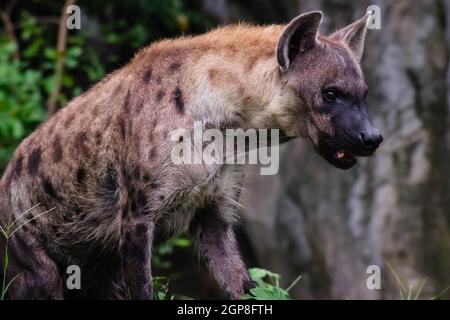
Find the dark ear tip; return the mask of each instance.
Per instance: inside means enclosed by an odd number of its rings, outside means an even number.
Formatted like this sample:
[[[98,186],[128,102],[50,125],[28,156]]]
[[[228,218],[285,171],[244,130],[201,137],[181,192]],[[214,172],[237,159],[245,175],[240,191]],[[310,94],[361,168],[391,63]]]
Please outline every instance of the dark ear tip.
[[[315,20],[321,22],[323,16],[323,12],[321,11],[310,11],[312,12],[307,12],[299,15],[294,18],[293,18],[291,22],[299,20],[310,19]]]
[[[279,39],[277,47],[277,58],[281,71],[284,72],[289,68],[291,57],[291,50],[298,51],[293,53],[294,55],[300,52],[311,48],[314,44],[323,15],[321,11],[312,11],[300,15],[291,20],[284,30]],[[295,45],[291,47],[291,41],[298,41]],[[302,42],[304,46],[302,48]]]
[[[323,12],[321,11],[310,11],[312,12],[305,13],[304,16],[308,15],[313,16],[317,19],[320,20],[323,18]]]

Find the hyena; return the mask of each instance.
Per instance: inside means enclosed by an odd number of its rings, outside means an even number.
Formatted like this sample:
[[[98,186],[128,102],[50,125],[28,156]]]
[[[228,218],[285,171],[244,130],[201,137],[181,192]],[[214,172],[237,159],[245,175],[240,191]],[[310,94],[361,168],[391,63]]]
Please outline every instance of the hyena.
[[[167,235],[184,233],[190,236],[218,282],[232,299],[238,298],[254,286],[241,257],[234,232],[243,177],[242,166],[224,165],[174,165],[170,156],[174,143],[169,137],[173,129],[192,127],[194,120],[213,128],[258,128],[279,129],[284,140],[300,136],[309,140],[319,154],[337,168],[347,169],[355,165],[357,156],[371,156],[383,139],[369,119],[365,104],[367,89],[360,66],[369,15],[328,36],[321,35],[318,30],[322,19],[322,12],[311,12],[298,16],[286,25],[254,26],[248,25],[226,26],[199,36],[160,41],[140,51],[129,64],[111,74],[49,119],[19,146],[1,181],[0,220],[3,226],[13,219],[18,219],[17,224],[32,220],[10,238],[8,279],[15,278],[8,291],[11,299],[61,299],[65,298],[126,299],[150,299],[152,295],[150,260],[155,233]],[[68,290],[65,285],[66,267],[77,264],[82,271],[82,290]]]

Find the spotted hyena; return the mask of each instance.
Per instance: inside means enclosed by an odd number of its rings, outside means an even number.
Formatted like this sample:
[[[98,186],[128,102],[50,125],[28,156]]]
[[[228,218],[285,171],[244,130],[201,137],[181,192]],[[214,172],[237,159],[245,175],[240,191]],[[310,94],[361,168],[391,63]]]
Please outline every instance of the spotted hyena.
[[[256,26],[245,25],[227,26],[196,37],[185,37],[157,42],[139,52],[128,65],[111,74],[49,119],[19,146],[1,181],[0,188],[0,220],[5,226],[10,218],[19,218],[19,223],[33,218],[12,237],[9,244],[10,261],[7,278],[17,276],[9,289],[9,298],[63,299],[77,297],[150,299],[152,295],[150,261],[155,231],[167,235],[184,233],[190,235],[219,283],[234,298],[238,298],[253,286],[240,255],[233,230],[237,217],[237,207],[243,179],[242,167],[228,165],[174,165],[170,156],[173,145],[169,133],[178,128],[191,128],[194,121],[202,121],[206,126],[216,128],[277,128],[285,139],[300,137],[309,139],[317,151],[334,166],[345,169],[354,165],[357,157],[371,155],[383,139],[370,122],[365,107],[367,88],[359,65],[362,52],[368,16],[326,37],[318,33],[322,12],[311,12],[299,16],[286,25]],[[65,287],[65,270],[72,263],[81,267],[83,288],[74,294]]]

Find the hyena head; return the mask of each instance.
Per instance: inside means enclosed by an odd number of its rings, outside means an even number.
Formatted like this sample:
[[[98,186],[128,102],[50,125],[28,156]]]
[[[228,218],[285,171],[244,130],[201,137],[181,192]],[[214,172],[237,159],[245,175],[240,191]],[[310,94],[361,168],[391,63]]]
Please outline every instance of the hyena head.
[[[317,152],[331,164],[342,169],[348,169],[355,165],[357,156],[368,156],[372,155],[384,138],[373,125],[367,113],[366,106],[366,98],[368,90],[359,64],[362,56],[365,35],[370,14],[346,27],[326,37],[318,34],[318,30],[322,17],[322,12],[311,12],[299,16],[287,25],[279,40],[277,50],[277,58],[281,73],[281,78],[284,84],[284,91],[288,90],[290,95],[295,97],[295,104],[302,110],[300,119],[297,123],[297,132],[311,140]]]

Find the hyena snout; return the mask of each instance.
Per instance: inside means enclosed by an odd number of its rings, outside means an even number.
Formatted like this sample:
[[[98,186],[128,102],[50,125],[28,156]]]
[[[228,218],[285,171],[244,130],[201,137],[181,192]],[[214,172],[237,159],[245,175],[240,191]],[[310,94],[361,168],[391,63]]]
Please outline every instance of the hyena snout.
[[[359,133],[359,137],[361,141],[363,147],[369,151],[370,153],[374,153],[379,146],[383,142],[384,138],[380,131],[371,124],[370,125],[370,126],[364,130]]]
[[[327,161],[336,167],[342,169],[348,169],[354,166],[357,161],[357,157],[365,157],[372,156],[378,148],[384,139],[381,133],[363,113],[361,110],[349,111],[348,110],[341,115],[335,115],[333,123],[334,130],[334,134],[324,133],[320,134],[318,143],[316,149],[320,155],[324,157]]]
[[[350,150],[357,156],[369,156],[373,155],[383,141],[383,137],[379,130],[375,127],[369,118],[365,115],[359,122],[352,131],[353,146]]]

